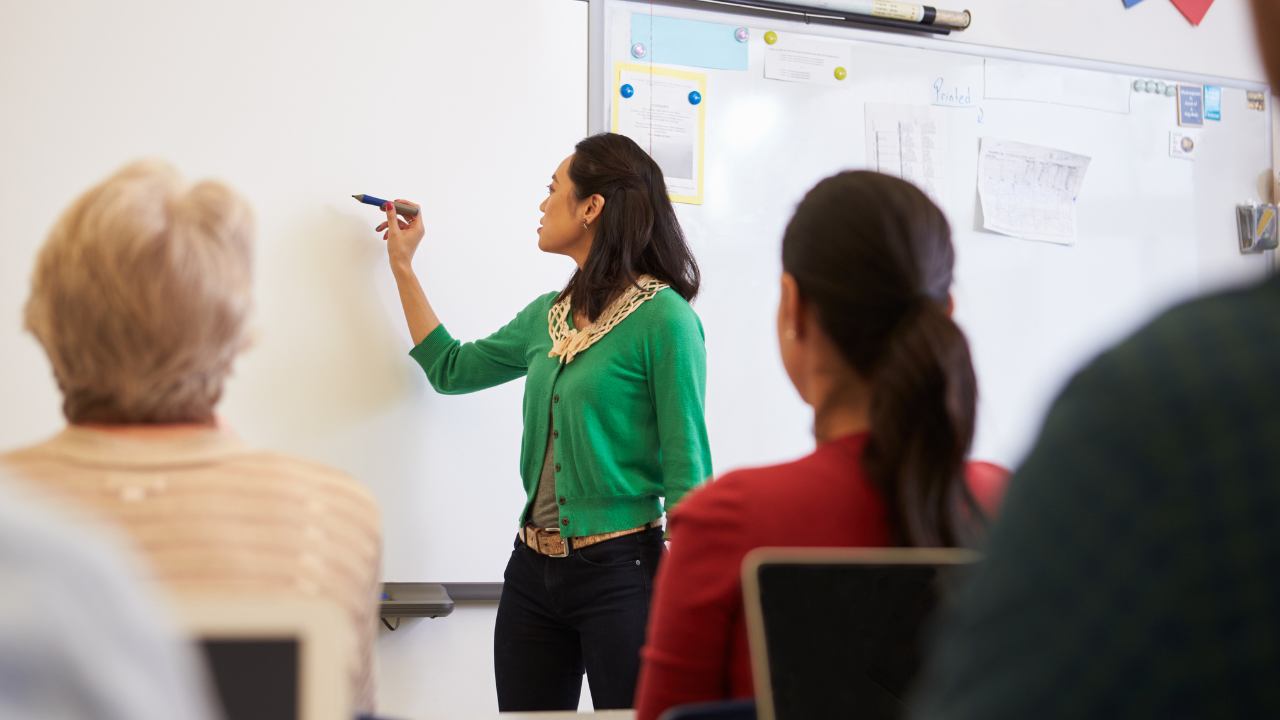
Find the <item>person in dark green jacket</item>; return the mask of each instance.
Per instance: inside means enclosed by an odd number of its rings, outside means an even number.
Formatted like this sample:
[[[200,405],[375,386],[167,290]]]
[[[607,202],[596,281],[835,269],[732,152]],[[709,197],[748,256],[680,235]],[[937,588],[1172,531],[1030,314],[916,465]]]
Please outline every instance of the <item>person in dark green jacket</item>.
[[[1012,480],[983,561],[944,616],[917,694],[912,720],[1280,718],[1280,389],[1275,372],[1280,350],[1280,277],[1259,285],[1206,297],[1173,308],[1087,366],[1070,381],[1049,412],[1035,446]],[[1280,0],[1254,0],[1256,24],[1272,87],[1280,83]],[[1231,243],[1232,225],[1219,226],[1216,242]]]
[[[713,474],[704,417],[706,365],[703,328],[689,303],[697,294],[701,276],[669,201],[661,169],[635,142],[621,135],[606,133],[583,139],[555,171],[542,209],[539,249],[573,258],[578,267],[563,290],[537,297],[508,324],[484,340],[463,344],[453,338],[435,315],[412,269],[411,260],[424,234],[422,214],[402,219],[389,203],[384,235],[415,348],[410,352],[440,394],[469,393],[526,376],[521,471],[526,497],[504,583],[495,631],[495,671],[500,711],[575,710],[585,669],[596,710],[632,706],[653,578],[663,550],[661,516],[685,495]]]

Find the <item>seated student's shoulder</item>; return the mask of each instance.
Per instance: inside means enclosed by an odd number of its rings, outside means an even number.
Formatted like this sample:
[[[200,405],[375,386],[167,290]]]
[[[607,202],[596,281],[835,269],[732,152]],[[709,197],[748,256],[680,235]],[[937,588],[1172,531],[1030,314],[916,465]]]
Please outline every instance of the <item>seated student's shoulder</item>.
[[[1233,364],[1251,365],[1258,348],[1273,348],[1280,343],[1280,277],[1255,286],[1225,292],[1188,301],[1169,310],[1099,359],[1101,370],[1119,373],[1128,372],[1159,382],[1150,371],[1133,365],[1149,365],[1156,360],[1156,367],[1199,373],[1201,365],[1224,367]]]
[[[287,487],[292,493],[305,494],[308,500],[331,503],[347,512],[352,512],[371,519],[376,525],[379,515],[377,500],[368,488],[345,472],[317,462],[277,452],[264,450],[251,450],[229,461],[227,470],[242,470],[266,482],[281,487]]]
[[[750,525],[788,523],[796,514],[822,513],[823,508],[844,507],[855,488],[848,469],[822,456],[830,453],[814,453],[793,461],[767,466],[740,469],[729,472],[707,484],[687,497],[673,513],[677,516],[689,516],[701,519],[721,519],[727,523]]]
[[[1139,432],[1145,437],[1158,437],[1157,430],[1190,439],[1218,429],[1216,415],[1196,411],[1201,407],[1234,407],[1239,413],[1268,406],[1263,399],[1274,395],[1267,358],[1280,352],[1280,278],[1262,284],[1191,300],[1168,310],[1122,343],[1098,357],[1071,380],[1051,412],[1050,422],[1098,416],[1128,436]],[[1235,429],[1246,429],[1248,422]]]

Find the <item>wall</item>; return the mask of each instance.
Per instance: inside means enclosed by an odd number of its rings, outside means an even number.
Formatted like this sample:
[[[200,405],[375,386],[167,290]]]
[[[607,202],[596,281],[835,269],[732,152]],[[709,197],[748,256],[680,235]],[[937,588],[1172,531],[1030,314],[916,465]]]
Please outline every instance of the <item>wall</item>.
[[[169,158],[191,177],[216,176],[232,182],[254,200],[259,217],[257,346],[239,364],[222,410],[248,440],[351,469],[381,497],[389,517],[385,577],[390,580],[492,580],[504,557],[519,493],[507,480],[488,489],[490,509],[468,504],[449,487],[481,480],[466,473],[466,456],[447,466],[434,459],[394,454],[415,439],[456,433],[483,438],[495,465],[514,466],[520,384],[465,398],[435,397],[403,355],[409,345],[381,248],[370,232],[378,214],[345,198],[353,192],[391,192],[444,205],[418,267],[429,285],[470,288],[433,298],[460,336],[473,337],[500,325],[518,308],[488,299],[494,277],[502,277],[504,294],[527,297],[564,281],[566,264],[536,253],[529,241],[546,177],[586,128],[586,3],[569,0],[487,0],[480,22],[476,2],[195,2],[178,4],[149,0],[112,4],[56,0],[0,4],[0,385],[0,450],[35,441],[59,428],[58,396],[40,349],[19,329],[32,259],[52,220],[79,191],[131,158],[151,154]],[[976,25],[954,40],[1261,80],[1246,2],[1219,0],[1195,29],[1165,0],[1148,0],[1126,12],[1119,0],[968,0]],[[382,632],[380,701],[387,715],[412,717],[477,714],[495,709],[491,651],[494,605],[466,605],[446,619],[408,621],[396,633]],[[450,518],[476,516],[478,547],[424,543],[427,529]],[[486,559],[474,576],[421,577],[425,562],[446,563],[464,549]],[[415,458],[443,483],[413,482]]]
[[[1267,81],[1257,51],[1249,2],[1245,0],[1219,0],[1212,5],[1199,27],[1192,26],[1169,0],[1146,0],[1127,10],[1120,0],[1036,0],[1022,3],[1015,0],[939,0],[938,6],[947,9],[969,9],[975,18],[971,29],[951,35],[954,41],[1001,47],[1263,82]]]

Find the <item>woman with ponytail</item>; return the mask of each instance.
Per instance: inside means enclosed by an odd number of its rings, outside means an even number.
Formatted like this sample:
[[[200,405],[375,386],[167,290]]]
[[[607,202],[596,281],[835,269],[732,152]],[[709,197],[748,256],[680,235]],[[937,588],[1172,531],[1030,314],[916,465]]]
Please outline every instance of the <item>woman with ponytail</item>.
[[[415,348],[410,352],[440,394],[467,394],[526,376],[520,474],[526,495],[498,609],[494,645],[497,691],[500,711],[576,710],[585,669],[595,709],[628,708],[633,701],[654,575],[663,552],[662,513],[712,474],[704,417],[705,351],[701,323],[689,304],[698,293],[700,274],[674,214],[659,166],[629,138],[604,133],[582,140],[553,173],[537,241],[541,251],[569,256],[578,266],[563,290],[541,295],[490,337],[466,344],[455,341],[436,317],[410,263],[424,234],[422,212],[406,221],[386,206],[388,251]]]
[[[953,251],[946,217],[919,189],[904,181],[871,172],[845,172],[822,181],[806,195],[784,233],[778,335],[784,367],[803,400],[814,408],[815,453],[789,464],[732,472],[694,494],[669,519],[671,550],[656,583],[654,607],[636,704],[638,720],[651,720],[671,705],[753,695],[739,576],[743,556],[754,547],[961,546],[977,539],[987,510],[974,499],[996,497],[1007,473],[987,464],[965,465],[974,427],[976,384],[965,336],[950,318]]]

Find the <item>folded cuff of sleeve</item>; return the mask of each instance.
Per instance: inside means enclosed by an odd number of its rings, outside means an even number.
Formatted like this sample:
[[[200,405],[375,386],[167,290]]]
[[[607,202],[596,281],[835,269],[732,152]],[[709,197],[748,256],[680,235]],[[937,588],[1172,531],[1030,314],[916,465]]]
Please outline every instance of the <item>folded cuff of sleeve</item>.
[[[438,357],[456,342],[447,330],[444,325],[440,324],[417,345],[409,351],[409,355],[414,359],[425,369],[433,364]]]

